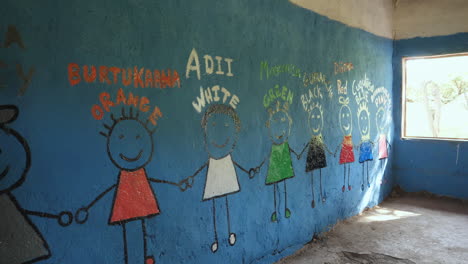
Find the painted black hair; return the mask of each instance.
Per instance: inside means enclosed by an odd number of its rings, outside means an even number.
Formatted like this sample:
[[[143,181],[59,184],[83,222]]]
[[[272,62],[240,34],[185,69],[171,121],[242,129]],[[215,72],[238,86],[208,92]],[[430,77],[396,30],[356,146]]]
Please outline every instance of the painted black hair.
[[[213,114],[222,113],[220,114],[225,114],[231,117],[235,123],[236,131],[239,132],[241,128],[241,123],[239,118],[235,110],[231,106],[222,104],[212,104],[205,112],[203,117],[201,123],[202,128],[206,128],[207,122],[209,117]]]

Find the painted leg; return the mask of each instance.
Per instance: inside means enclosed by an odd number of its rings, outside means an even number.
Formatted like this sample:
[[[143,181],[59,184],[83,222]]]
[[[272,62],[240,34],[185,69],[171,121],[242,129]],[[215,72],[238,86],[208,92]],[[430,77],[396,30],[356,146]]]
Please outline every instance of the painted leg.
[[[315,208],[315,199],[314,186],[313,171],[311,171],[311,178],[312,194],[312,202],[311,204],[312,208]]]
[[[147,234],[145,220],[143,219],[141,220],[142,224],[143,238],[144,248],[145,264],[154,264],[155,262],[154,258],[153,256],[149,256],[147,250]]]
[[[124,263],[127,264],[128,264],[127,243],[126,229],[125,224],[122,225],[123,231],[123,237],[124,253]]]
[[[365,162],[367,163],[367,183],[369,189],[370,187],[369,172],[369,162]]]
[[[385,170],[384,173],[382,180],[380,181],[380,185],[384,184],[385,178]],[[381,169],[383,169],[383,160],[381,159],[379,160]]]
[[[326,200],[326,196],[323,194],[322,185],[322,176],[321,169],[319,169],[320,177],[320,196],[322,197],[322,201],[324,204]]]
[[[346,176],[346,166],[347,165],[343,164],[344,172],[344,180],[342,188],[342,192],[345,192]]]
[[[362,179],[361,190],[364,191],[364,181],[365,173],[364,169],[365,165],[365,162],[363,162],[362,165]]]
[[[287,206],[287,193],[286,184],[286,180],[282,181],[284,182],[284,194],[285,210],[285,216],[286,218],[290,218],[291,214],[291,212]]]
[[[276,211],[277,207],[276,192],[277,185],[275,182],[273,185],[274,190],[273,195],[274,193],[274,211],[271,216],[271,221],[273,222],[277,222],[277,215]]]
[[[144,240],[143,230],[142,225],[140,221],[131,221],[122,225],[124,232],[124,241],[125,263],[128,264],[140,264],[145,263]]]
[[[213,219],[214,231],[214,241],[211,246],[211,250],[214,254],[218,249],[218,236],[216,226],[216,212],[215,199],[217,198],[213,198],[212,201],[213,201],[212,206]]]
[[[350,184],[350,164],[348,164],[348,190],[351,191],[352,190],[352,186]]]
[[[231,228],[230,217],[229,211],[228,196],[225,196],[226,205],[227,215],[227,219],[228,231],[229,237],[228,241],[231,246],[233,246],[236,242],[236,234],[231,232]]]

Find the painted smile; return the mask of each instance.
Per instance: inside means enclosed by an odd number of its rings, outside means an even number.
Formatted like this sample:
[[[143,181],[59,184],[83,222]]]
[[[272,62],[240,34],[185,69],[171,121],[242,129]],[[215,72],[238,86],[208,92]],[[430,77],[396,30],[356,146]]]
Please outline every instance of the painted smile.
[[[320,128],[321,127],[316,127],[318,128],[314,128],[311,130],[315,133],[319,132]]]
[[[345,130],[349,130],[350,126],[349,123],[348,125],[344,125],[343,127]]]
[[[7,165],[5,169],[4,169],[0,175],[0,180],[1,180],[8,174],[10,167],[8,166]]]
[[[279,136],[276,136],[276,138],[280,140],[284,137],[284,133]]]
[[[217,144],[213,141],[211,141],[211,144],[217,148],[223,148],[229,143],[230,139],[231,138],[227,138],[225,142],[223,143],[225,144],[219,145]]]
[[[120,158],[126,161],[131,162],[138,161],[136,160],[140,159],[143,152],[143,150],[140,150],[140,151],[136,157],[132,158],[127,157],[121,153],[120,154]]]

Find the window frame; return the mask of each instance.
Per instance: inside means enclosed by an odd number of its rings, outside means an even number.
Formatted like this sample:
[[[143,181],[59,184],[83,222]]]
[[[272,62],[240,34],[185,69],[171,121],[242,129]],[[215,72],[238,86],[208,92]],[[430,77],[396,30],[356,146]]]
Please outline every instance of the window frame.
[[[428,59],[433,59],[451,57],[455,57],[468,56],[468,52],[462,52],[458,53],[454,53],[434,55],[414,56],[403,56],[401,60],[402,70],[402,85],[401,89],[402,93],[401,101],[402,105],[401,120],[401,140],[430,140],[441,141],[462,142],[468,142],[468,138],[459,138],[437,137],[410,136],[406,136],[406,84],[407,80],[406,67],[406,62],[411,60]],[[468,124],[467,127],[468,130]]]

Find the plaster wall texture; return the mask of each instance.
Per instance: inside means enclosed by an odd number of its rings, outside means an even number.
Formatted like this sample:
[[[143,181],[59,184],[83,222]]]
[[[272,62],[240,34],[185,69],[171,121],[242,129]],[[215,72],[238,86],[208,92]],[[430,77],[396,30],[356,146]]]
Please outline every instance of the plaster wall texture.
[[[449,35],[462,32],[468,32],[468,1],[462,0],[447,0],[443,1],[437,0],[396,0],[393,21],[393,30],[395,39],[405,39],[417,37],[425,37]]]
[[[289,0],[293,3],[304,8],[311,10],[334,20],[339,21],[349,26],[363,29],[376,35],[388,38],[393,38],[393,0]]]
[[[392,101],[392,40],[346,25],[282,0],[176,1],[79,0],[63,2],[59,1],[7,0],[0,10],[0,60],[5,66],[0,68],[0,105],[14,105],[20,113],[14,122],[0,113],[0,184],[25,171],[25,180],[11,189],[0,188],[15,205],[1,215],[17,215],[36,232],[28,237],[42,238],[48,250],[30,251],[45,263],[117,263],[142,264],[147,257],[158,263],[270,263],[292,252],[335,224],[381,202],[391,189],[393,182],[390,168],[393,152],[385,159],[379,161],[377,148],[372,149],[375,160],[360,164],[358,146],[365,140],[378,142],[382,134],[392,144],[393,122],[388,111],[384,122],[376,124],[376,115]],[[30,147],[31,164],[28,171],[22,162],[25,150],[10,134],[14,129]],[[351,161],[349,153],[354,152],[354,162],[340,164],[342,142],[347,142],[346,161]],[[25,249],[18,240],[8,257],[13,259]],[[72,212],[72,223],[57,222],[62,212]],[[306,148],[312,142],[326,144],[330,153],[322,145]],[[10,237],[0,232],[2,242]],[[1,221],[13,221],[11,217],[2,217]]]

